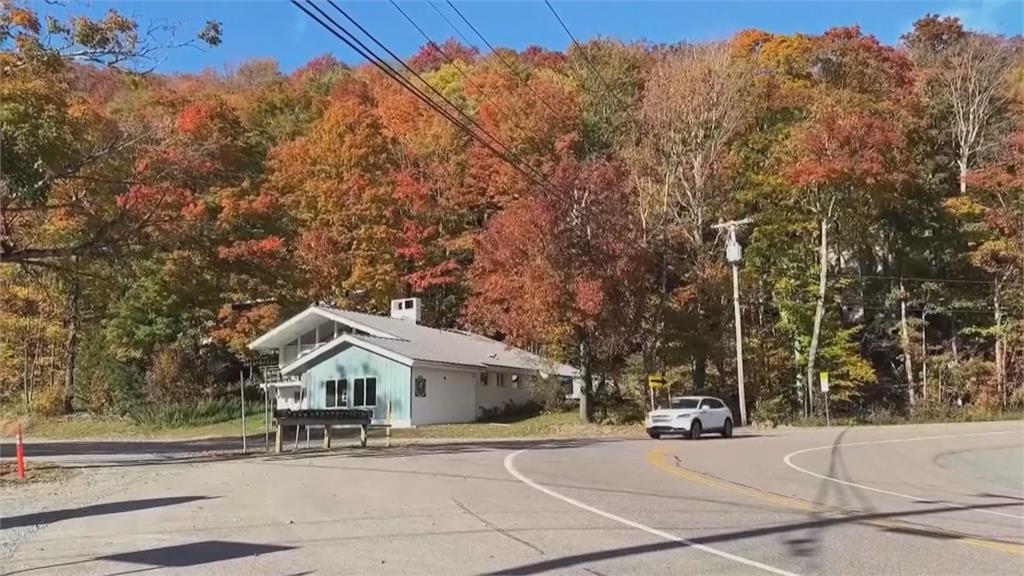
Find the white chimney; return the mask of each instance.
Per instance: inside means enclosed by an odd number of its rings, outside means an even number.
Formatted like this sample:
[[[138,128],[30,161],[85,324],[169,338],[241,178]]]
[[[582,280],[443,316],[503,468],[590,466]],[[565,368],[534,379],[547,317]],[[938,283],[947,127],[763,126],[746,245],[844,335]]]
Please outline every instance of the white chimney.
[[[396,319],[411,320],[415,323],[419,323],[421,319],[421,312],[422,304],[420,298],[406,298],[402,299],[396,299],[391,301],[391,317]]]

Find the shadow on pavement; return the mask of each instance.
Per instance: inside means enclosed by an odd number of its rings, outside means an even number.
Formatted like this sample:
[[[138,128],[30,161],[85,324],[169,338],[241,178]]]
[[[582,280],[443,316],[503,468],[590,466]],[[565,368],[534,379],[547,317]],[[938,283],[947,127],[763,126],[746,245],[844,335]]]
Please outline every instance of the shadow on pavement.
[[[241,558],[249,558],[270,553],[295,549],[294,546],[209,540],[184,544],[174,545],[96,557],[86,559],[29,568],[8,573],[10,575],[46,570],[101,561],[112,561],[144,565],[148,567],[111,573],[109,576],[142,572],[164,568],[184,568]],[[303,576],[312,572],[296,572],[289,576]]]
[[[275,552],[294,549],[294,546],[263,544],[210,540],[186,544],[169,546],[97,557],[93,560],[100,561],[114,561],[163,567],[187,567],[245,557],[250,557]]]
[[[25,526],[46,525],[69,519],[128,512],[180,504],[201,500],[212,499],[207,496],[181,496],[124,501],[104,503],[80,507],[32,513],[4,518],[0,518],[0,530]]]
[[[818,529],[841,524],[857,523],[949,512],[963,511],[963,508],[940,507],[924,510],[916,510],[881,513],[853,514],[777,525],[691,538],[684,542],[663,542],[591,552],[551,559],[487,573],[487,576],[524,576],[573,567],[595,562],[668,550],[686,548],[696,544],[707,545],[798,531]],[[884,527],[883,530],[917,536],[947,540],[978,537],[924,527],[908,525],[901,527]],[[996,503],[970,506],[966,509],[981,509],[1005,507],[1013,504]]]
[[[500,450],[514,451],[528,449],[532,451],[539,450],[552,450],[578,448],[599,444],[621,442],[620,438],[584,438],[580,439],[552,439],[488,440],[430,441],[406,443],[396,443],[390,447],[376,445],[330,450],[302,451],[287,451],[266,457],[269,461],[333,457],[356,458],[400,458],[417,456],[467,454]]]
[[[150,440],[130,441],[62,441],[26,442],[24,446],[25,456],[29,458],[36,457],[81,456],[142,455],[161,455],[229,451],[241,450],[241,437],[235,436],[188,440],[178,440],[156,441]],[[264,447],[264,434],[247,436],[247,441],[251,449],[255,447]],[[9,457],[14,454],[15,447],[14,443],[2,443],[0,447],[0,456]]]

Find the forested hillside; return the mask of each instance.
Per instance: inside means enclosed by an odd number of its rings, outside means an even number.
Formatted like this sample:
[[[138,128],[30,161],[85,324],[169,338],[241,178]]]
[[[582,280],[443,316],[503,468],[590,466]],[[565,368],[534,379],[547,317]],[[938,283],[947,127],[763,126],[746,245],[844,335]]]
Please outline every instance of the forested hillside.
[[[817,374],[830,372],[832,413],[907,412],[966,404],[997,409],[1024,405],[1024,49],[1022,41],[968,31],[955,18],[923,17],[896,47],[885,45],[854,27],[832,29],[817,37],[746,30],[720,43],[653,45],[594,39],[561,53],[540,49],[483,51],[452,40],[426,43],[398,72],[461,127],[370,64],[348,65],[326,54],[291,72],[270,61],[250,61],[228,72],[170,76],[148,71],[161,52],[206,43],[214,71],[221,26],[176,32],[110,12],[104,19],[47,20],[27,5],[1,1],[0,153],[0,392],[5,410],[123,412],[133,405],[214,397],[235,384],[251,338],[313,302],[385,314],[391,297],[420,296],[429,325],[472,329],[559,357],[602,383],[600,397],[644,402],[646,373],[664,372],[675,390],[736,395],[731,274],[718,221],[752,217],[739,236],[745,254],[740,274],[747,396],[754,418],[785,420],[820,408]]]

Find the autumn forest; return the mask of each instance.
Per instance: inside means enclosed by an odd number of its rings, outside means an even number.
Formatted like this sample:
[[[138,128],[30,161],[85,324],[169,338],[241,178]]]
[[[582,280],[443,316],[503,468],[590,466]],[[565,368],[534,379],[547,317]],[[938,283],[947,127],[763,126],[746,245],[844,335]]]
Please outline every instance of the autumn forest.
[[[958,409],[1011,410],[1024,404],[1024,41],[968,30],[956,18],[925,15],[893,46],[853,27],[833,28],[819,35],[781,35],[750,29],[718,42],[659,45],[600,38],[571,44],[565,52],[478,47],[465,39],[424,38],[419,52],[401,62],[384,54],[385,66],[319,57],[291,72],[266,59],[218,69],[216,44],[234,32],[214,21],[199,30],[175,30],[113,12],[99,18],[46,18],[30,4],[0,0],[0,399],[6,412],[121,414],[135,406],[217,397],[235,389],[253,337],[314,302],[386,315],[392,297],[419,296],[429,326],[474,330],[576,365],[594,386],[597,406],[646,403],[646,374],[662,373],[675,390],[736,399],[732,275],[719,222],[750,218],[737,232],[744,252],[739,277],[747,405],[753,420],[790,421],[820,413],[819,372],[830,373],[832,413],[847,416],[936,414]],[[210,50],[210,72],[166,75],[152,70],[162,51],[198,48]]]

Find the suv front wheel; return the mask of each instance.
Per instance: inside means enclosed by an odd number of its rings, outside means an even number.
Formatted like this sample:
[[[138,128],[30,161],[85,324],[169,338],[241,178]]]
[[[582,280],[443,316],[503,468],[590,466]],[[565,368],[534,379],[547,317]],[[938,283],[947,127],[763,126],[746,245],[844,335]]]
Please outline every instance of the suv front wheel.
[[[691,425],[690,432],[690,439],[695,440],[699,440],[701,436],[702,430],[702,426],[700,420],[694,420]]]

